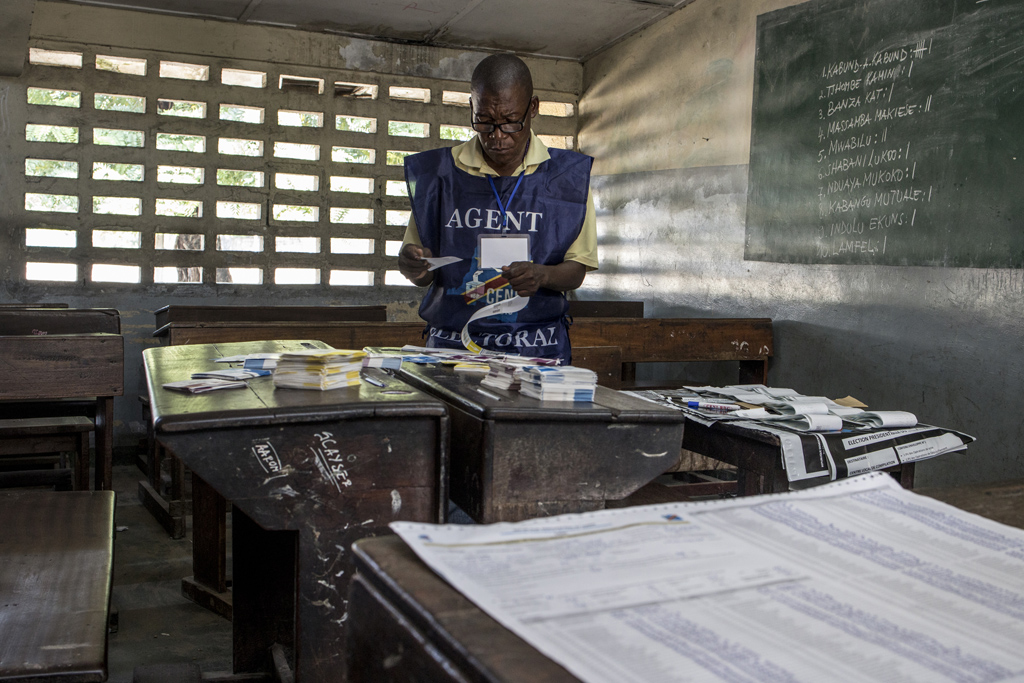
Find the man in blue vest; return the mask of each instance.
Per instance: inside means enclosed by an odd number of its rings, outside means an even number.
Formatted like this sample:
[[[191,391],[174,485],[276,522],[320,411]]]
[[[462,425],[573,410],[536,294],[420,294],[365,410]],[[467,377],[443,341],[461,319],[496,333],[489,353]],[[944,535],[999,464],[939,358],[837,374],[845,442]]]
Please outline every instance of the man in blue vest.
[[[404,168],[413,212],[399,257],[399,271],[416,285],[430,287],[421,304],[419,313],[427,322],[427,347],[464,349],[460,333],[472,315],[486,306],[520,296],[530,299],[520,310],[475,319],[468,327],[472,342],[487,350],[571,361],[571,353],[565,316],[568,306],[564,292],[580,287],[587,272],[597,268],[596,220],[589,184],[592,158],[578,153],[546,147],[531,131],[531,122],[539,111],[539,100],[533,93],[532,77],[525,63],[510,53],[487,56],[473,71],[470,94],[472,125],[478,135],[457,147],[436,149],[406,157]],[[481,241],[504,236],[528,236],[529,257],[498,268],[480,266]],[[461,260],[430,271],[428,258],[455,257]]]

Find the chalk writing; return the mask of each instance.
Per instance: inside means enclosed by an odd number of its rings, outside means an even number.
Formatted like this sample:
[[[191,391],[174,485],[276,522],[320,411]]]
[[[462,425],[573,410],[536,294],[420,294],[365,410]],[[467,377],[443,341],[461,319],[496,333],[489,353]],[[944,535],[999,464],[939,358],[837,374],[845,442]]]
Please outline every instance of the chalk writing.
[[[281,460],[274,447],[269,441],[263,440],[259,441],[254,441],[251,446],[251,451],[264,471],[269,474],[277,474],[281,472],[282,466]]]
[[[322,477],[331,484],[339,491],[344,487],[352,486],[352,481],[345,465],[346,457],[338,447],[338,443],[331,432],[324,431],[314,434],[314,441],[308,446],[314,457],[315,463]],[[355,456],[349,455],[347,461],[354,461]]]
[[[916,209],[909,213],[900,209],[905,206],[930,202],[934,197],[934,187],[915,184],[917,168],[910,143],[899,139],[912,131],[903,128],[907,122],[931,112],[933,96],[920,94],[908,86],[914,62],[930,52],[931,44],[910,43],[828,63],[820,68],[820,77],[817,140],[819,144],[814,170],[818,184],[818,214],[816,258],[828,260],[836,256],[848,261],[851,254],[868,258],[885,252],[889,247],[890,230],[909,224],[916,219]]]

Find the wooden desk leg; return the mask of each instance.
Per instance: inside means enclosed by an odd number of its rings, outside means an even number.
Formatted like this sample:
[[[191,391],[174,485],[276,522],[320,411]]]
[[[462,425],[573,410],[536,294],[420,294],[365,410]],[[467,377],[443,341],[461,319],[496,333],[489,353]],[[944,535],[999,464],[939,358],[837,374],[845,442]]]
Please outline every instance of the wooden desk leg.
[[[768,364],[767,360],[751,360],[747,361],[739,361],[739,384],[767,384],[767,368]]]
[[[89,490],[89,465],[90,461],[89,446],[89,433],[86,431],[79,433],[76,449],[74,468],[75,481],[74,486],[74,490],[85,491]]]
[[[202,606],[228,619],[232,619],[232,600],[229,592],[226,571],[226,500],[205,482],[193,473],[192,479],[193,529],[193,576],[182,579],[182,592],[184,596]]]
[[[900,468],[898,480],[902,487],[909,490],[913,490],[914,482],[915,468],[916,462],[902,464]]]
[[[112,456],[113,434],[113,396],[97,397],[95,424],[95,490],[112,490]]]
[[[297,531],[266,531],[236,507],[232,507],[232,524],[234,580],[232,588],[234,608],[233,631],[233,667],[235,674],[274,670],[271,647],[278,643],[291,655],[289,665],[294,670],[298,623],[296,619],[300,611],[296,603],[299,535]]]

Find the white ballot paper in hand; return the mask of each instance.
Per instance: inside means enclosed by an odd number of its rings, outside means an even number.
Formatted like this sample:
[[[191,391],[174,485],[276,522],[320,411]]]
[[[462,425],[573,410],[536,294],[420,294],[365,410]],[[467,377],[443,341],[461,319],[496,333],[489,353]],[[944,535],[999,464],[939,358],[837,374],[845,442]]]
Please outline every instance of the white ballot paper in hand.
[[[452,256],[445,256],[443,257],[423,257],[422,260],[426,261],[429,265],[428,271],[432,271],[444,266],[461,261],[461,258]]]
[[[484,307],[472,315],[462,330],[461,335],[461,340],[465,348],[473,353],[479,353],[483,350],[479,345],[472,341],[469,331],[469,325],[474,321],[486,317],[497,315],[517,312],[525,308],[529,301],[529,297],[524,297],[516,296]]]

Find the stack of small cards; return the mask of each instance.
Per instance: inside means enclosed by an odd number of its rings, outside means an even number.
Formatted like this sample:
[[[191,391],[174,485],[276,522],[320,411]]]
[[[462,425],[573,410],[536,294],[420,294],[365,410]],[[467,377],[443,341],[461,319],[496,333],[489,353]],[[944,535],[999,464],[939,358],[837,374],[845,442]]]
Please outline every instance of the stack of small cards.
[[[274,387],[320,390],[325,390],[358,385],[360,381],[360,372],[363,358],[366,354],[362,351],[329,349],[300,351],[283,353],[274,370],[273,379]]]
[[[515,375],[520,381],[522,394],[544,401],[561,401],[592,402],[597,382],[597,374],[591,370],[572,366],[532,366],[520,368]]]
[[[481,381],[481,385],[510,391],[519,391],[521,384],[519,379],[516,375],[516,372],[524,367],[520,364],[512,363],[502,360],[491,360],[487,362],[489,367],[488,373]]]

